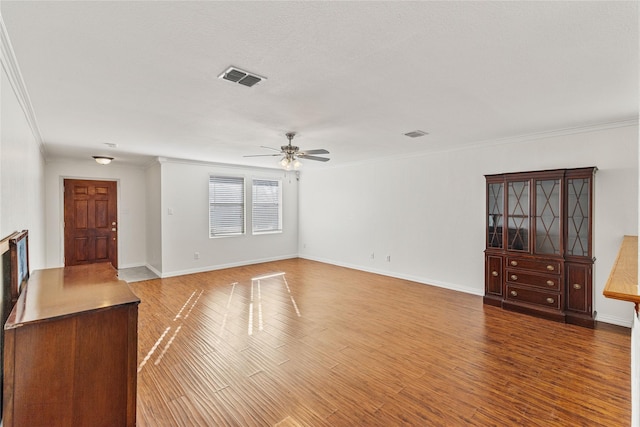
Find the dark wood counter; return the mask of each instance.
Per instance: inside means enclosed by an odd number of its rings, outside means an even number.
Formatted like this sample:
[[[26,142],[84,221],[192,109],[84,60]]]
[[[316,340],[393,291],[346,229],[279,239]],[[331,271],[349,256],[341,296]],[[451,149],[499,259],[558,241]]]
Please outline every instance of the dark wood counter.
[[[32,323],[67,315],[130,303],[139,303],[139,299],[132,292],[126,282],[119,280],[116,274],[116,270],[108,263],[102,263],[60,268],[55,268],[34,271],[28,281],[28,286],[22,290],[15,307],[11,312],[4,329],[12,329],[26,323]]]
[[[58,268],[35,271],[24,287],[5,325],[5,374],[3,404],[4,427],[21,426],[134,426],[136,414],[137,338],[137,307],[140,301],[131,291],[126,282],[118,280],[115,269],[107,263]]]

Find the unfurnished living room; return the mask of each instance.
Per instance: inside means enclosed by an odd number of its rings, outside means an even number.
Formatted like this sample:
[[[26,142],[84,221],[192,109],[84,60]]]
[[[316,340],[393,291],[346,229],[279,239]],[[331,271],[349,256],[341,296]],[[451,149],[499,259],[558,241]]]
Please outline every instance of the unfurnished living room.
[[[638,316],[639,12],[638,1],[0,1],[0,197],[2,422],[3,427],[112,426],[640,426],[640,320]]]

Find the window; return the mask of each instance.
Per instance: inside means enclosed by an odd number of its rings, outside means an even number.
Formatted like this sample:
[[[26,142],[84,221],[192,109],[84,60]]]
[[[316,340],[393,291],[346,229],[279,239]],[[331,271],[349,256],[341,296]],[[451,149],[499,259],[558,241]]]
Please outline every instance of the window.
[[[281,190],[282,184],[280,180],[254,179],[252,187],[252,222],[253,234],[282,232]]]
[[[209,181],[209,217],[210,237],[216,237],[245,234],[245,199],[244,195],[245,191],[244,178],[240,177],[232,177],[210,176]]]

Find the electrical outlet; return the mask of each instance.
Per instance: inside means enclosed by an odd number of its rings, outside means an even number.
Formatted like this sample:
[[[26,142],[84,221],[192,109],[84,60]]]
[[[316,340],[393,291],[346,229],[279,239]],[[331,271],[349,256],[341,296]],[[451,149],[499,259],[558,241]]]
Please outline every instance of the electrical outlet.
[[[200,258],[200,253],[198,252],[194,252],[194,260],[199,260]]]
[[[391,261],[391,256],[389,255],[386,256],[386,261],[389,262]]]
[[[373,251],[370,256],[371,259],[375,259],[375,254]]]

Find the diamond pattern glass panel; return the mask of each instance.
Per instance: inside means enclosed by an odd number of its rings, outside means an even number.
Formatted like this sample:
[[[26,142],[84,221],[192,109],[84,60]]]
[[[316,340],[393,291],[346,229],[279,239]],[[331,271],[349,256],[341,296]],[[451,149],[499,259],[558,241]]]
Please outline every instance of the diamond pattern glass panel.
[[[488,185],[488,218],[487,222],[488,226],[488,231],[487,246],[493,248],[502,248],[503,244],[503,226],[504,214],[503,210],[504,198],[504,183],[493,183]]]
[[[588,240],[589,214],[589,179],[585,178],[567,179],[568,195],[568,229],[567,254],[577,256],[589,256]]]
[[[535,249],[536,253],[545,254],[560,254],[560,180],[544,180],[536,181],[536,234]]]
[[[529,251],[529,244],[528,240],[530,224],[529,207],[529,181],[516,181],[508,183],[508,250],[516,250]]]

